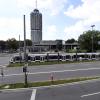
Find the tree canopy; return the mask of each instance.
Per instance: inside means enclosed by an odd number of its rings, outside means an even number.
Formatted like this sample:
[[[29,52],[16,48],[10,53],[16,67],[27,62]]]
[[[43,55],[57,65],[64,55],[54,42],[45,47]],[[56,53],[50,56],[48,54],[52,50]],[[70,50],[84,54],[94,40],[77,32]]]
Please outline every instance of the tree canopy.
[[[76,40],[72,38],[73,39],[69,39],[65,42],[67,43],[71,43],[78,42]]]
[[[8,49],[14,51],[15,50],[16,51],[18,47],[18,41],[14,38],[10,38],[12,39],[8,39],[7,42]]]
[[[93,39],[93,49],[94,53],[95,51],[100,49],[100,45],[98,43],[100,40],[100,31],[94,30],[92,31],[88,30],[90,31],[83,32],[83,34],[79,36],[78,41],[79,44],[81,49],[84,50],[86,50],[88,52],[92,52],[92,37]]]
[[[6,42],[2,40],[0,40],[0,50],[2,53],[4,49],[5,51],[6,47]]]

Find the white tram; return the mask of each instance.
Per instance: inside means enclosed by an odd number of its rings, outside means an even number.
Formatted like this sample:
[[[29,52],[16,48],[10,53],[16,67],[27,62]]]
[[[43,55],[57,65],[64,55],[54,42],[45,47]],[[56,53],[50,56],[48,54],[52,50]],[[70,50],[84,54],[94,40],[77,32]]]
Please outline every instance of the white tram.
[[[76,53],[78,54],[74,53],[46,53],[42,54],[28,54],[27,60],[31,62],[38,62],[53,61],[58,61],[56,60],[63,61],[75,61],[77,58],[78,61],[89,60],[100,60],[100,53]],[[11,56],[10,63],[16,63],[21,61],[22,63],[24,61],[24,57],[23,56],[15,55],[12,57]]]

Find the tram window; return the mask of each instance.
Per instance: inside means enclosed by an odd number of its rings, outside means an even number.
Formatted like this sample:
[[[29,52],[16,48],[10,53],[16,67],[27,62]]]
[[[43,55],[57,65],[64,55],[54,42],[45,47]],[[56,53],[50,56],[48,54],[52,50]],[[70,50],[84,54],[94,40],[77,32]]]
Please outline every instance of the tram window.
[[[30,56],[28,56],[28,60],[32,60],[32,57]]]
[[[58,59],[58,56],[56,55],[51,55],[50,54],[49,59]]]
[[[35,56],[36,61],[37,60],[40,60],[40,56]]]
[[[70,56],[68,55],[67,54],[66,59],[70,59]]]

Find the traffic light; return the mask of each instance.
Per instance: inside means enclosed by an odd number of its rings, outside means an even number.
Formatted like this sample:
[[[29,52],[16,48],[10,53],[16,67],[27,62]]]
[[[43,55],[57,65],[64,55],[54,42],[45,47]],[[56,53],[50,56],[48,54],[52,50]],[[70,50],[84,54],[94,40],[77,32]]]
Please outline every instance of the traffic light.
[[[1,69],[1,74],[2,78],[4,76],[4,72],[2,67]]]
[[[27,72],[27,67],[25,67],[27,66],[23,67],[23,72]]]

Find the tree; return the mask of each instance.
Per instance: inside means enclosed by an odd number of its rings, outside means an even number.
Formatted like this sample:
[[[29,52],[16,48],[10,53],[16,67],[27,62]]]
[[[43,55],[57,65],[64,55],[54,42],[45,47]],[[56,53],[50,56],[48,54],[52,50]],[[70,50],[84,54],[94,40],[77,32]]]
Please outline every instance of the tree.
[[[92,36],[93,38],[93,46],[94,52],[99,49],[100,49],[100,46],[98,45],[98,41],[100,41],[100,31],[94,31],[96,30],[90,31],[91,30],[84,32],[83,33],[83,34],[79,36],[78,41],[79,44],[81,49],[84,50],[86,50],[88,52],[92,52]]]
[[[0,40],[0,51],[3,52],[6,48],[6,42],[2,40]]]
[[[76,40],[72,38],[73,39],[69,39],[65,42],[67,43],[71,43],[78,42]]]
[[[18,42],[15,38],[10,38],[12,39],[8,39],[7,42],[8,49],[12,52],[12,51],[16,51],[18,48],[19,47]]]
[[[56,50],[57,52],[62,50],[62,40],[56,40],[57,44],[56,46]]]
[[[28,39],[26,39],[26,46],[32,46],[32,41]]]

